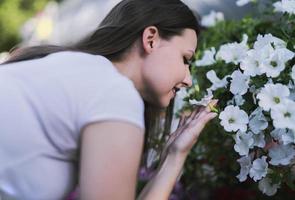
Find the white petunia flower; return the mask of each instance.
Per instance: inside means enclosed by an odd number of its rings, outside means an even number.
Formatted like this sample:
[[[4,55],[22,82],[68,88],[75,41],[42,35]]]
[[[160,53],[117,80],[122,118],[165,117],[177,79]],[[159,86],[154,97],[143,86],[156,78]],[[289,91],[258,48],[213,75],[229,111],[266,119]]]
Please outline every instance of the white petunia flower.
[[[280,184],[271,184],[271,180],[267,177],[263,178],[263,179],[259,181],[259,185],[258,186],[260,190],[264,194],[268,195],[269,196],[273,196],[277,191],[277,190],[280,186]]]
[[[216,49],[213,47],[209,50],[205,50],[204,53],[203,57],[199,60],[197,60],[196,59],[195,64],[198,68],[198,66],[206,66],[214,64],[216,61],[214,57],[216,53]]]
[[[254,49],[251,53],[251,50],[247,53],[254,54],[254,59],[250,54],[250,57],[244,61],[243,65],[240,66],[244,68],[250,68],[246,72],[254,76],[258,73],[265,73],[269,77],[275,77],[279,76],[280,72],[285,69],[285,63],[289,60],[294,57],[294,53],[286,48],[286,42],[270,34],[262,35],[258,35],[257,40],[254,44]]]
[[[268,122],[262,111],[263,110],[259,107],[253,111],[250,115],[249,120],[249,129],[255,134],[259,134],[260,132],[268,127]]]
[[[202,26],[207,27],[211,27],[215,26],[217,22],[224,21],[224,14],[221,12],[217,12],[213,10],[211,10],[209,14],[204,16],[202,16],[201,23]]]
[[[287,86],[286,86],[279,83],[277,84],[266,84],[262,90],[257,95],[258,100],[259,98],[259,106],[263,108],[263,110],[268,111],[269,111],[269,109],[279,105],[283,103],[288,96],[289,96],[290,92]]]
[[[253,134],[252,133],[248,133],[239,131],[238,132],[234,137],[236,144],[234,146],[235,151],[241,156],[248,155],[249,153],[249,149],[253,146],[254,142],[254,139],[252,138]]]
[[[281,139],[284,145],[291,144],[295,144],[295,132],[293,130],[289,130],[286,132],[281,137]]]
[[[262,73],[260,67],[261,64],[263,59],[261,58],[261,54],[259,51],[252,49],[247,52],[247,56],[241,61],[240,67],[244,72],[245,75],[251,76],[253,77],[257,75],[261,75]]]
[[[284,0],[276,2],[272,5],[275,7],[275,11],[278,12],[286,12],[290,14],[295,14],[295,0]]]
[[[237,64],[243,60],[247,55],[247,52],[249,48],[247,44],[248,38],[248,37],[245,33],[243,36],[243,41],[240,43],[235,42],[222,45],[216,55],[216,58],[219,59],[223,60],[227,63],[231,63]]]
[[[255,49],[257,55],[259,60],[259,68],[261,73],[264,73],[261,70],[262,65],[266,62],[267,62],[271,59],[275,52],[275,48],[273,47],[273,43],[268,43],[264,46],[263,46],[259,49]]]
[[[210,92],[199,101],[195,100],[196,99],[192,100],[189,100],[189,103],[192,105],[198,105],[207,106],[211,101],[213,97],[212,92]]]
[[[289,80],[288,88],[290,89],[290,97],[289,95],[288,99],[295,101],[295,83],[293,79],[293,81]]]
[[[208,89],[213,91],[219,89],[217,88],[221,88],[226,87],[226,86],[228,83],[227,78],[230,76],[225,76],[225,77],[221,79],[220,80],[217,76],[214,70],[211,70],[206,73],[206,77],[209,79],[212,84],[212,86]]]
[[[181,89],[177,92],[177,96],[182,99],[183,99],[188,96],[188,93],[186,88],[179,88]]]
[[[244,71],[245,75],[249,75],[253,77],[257,75],[260,75],[268,70],[267,66],[263,66],[268,64],[274,54],[275,50],[271,43],[268,43],[269,41],[265,39],[261,39],[261,41],[256,41],[256,46],[258,46],[259,47],[247,51],[247,56],[241,61],[240,68]],[[263,70],[263,67],[267,69]],[[275,70],[273,71],[277,71],[279,70]]]
[[[295,64],[292,68],[291,76],[294,82],[295,80]]]
[[[265,60],[261,65],[260,69],[262,73],[265,73],[267,77],[271,77],[274,78],[279,76],[282,70],[283,71],[285,68],[285,64],[280,57],[280,55],[275,53],[271,55],[270,59]]]
[[[236,106],[240,106],[244,104],[245,103],[245,99],[240,95],[234,95],[233,100]]]
[[[188,96],[188,93],[186,88],[181,88],[176,94],[176,96],[174,102],[174,109],[176,112],[182,108],[185,103],[184,98]]]
[[[273,120],[273,124],[275,128],[288,128],[294,130],[295,130],[295,102],[288,99],[286,99],[283,103],[272,108],[271,113],[271,117]]]
[[[278,141],[282,144],[284,145],[291,144],[295,144],[295,132],[293,130],[287,129],[289,130],[285,129],[281,129],[277,128],[279,129],[275,129],[270,133],[273,138]]]
[[[232,78],[230,88],[231,93],[235,95],[242,95],[246,93],[249,87],[249,81],[250,81],[249,77],[242,74],[240,70],[237,70],[232,73],[231,78]]]
[[[258,90],[255,85],[251,85],[249,89],[249,92],[253,94],[252,95],[253,102],[256,106],[257,102],[256,96],[260,91],[260,87]]]
[[[285,63],[289,60],[294,57],[294,53],[285,48],[280,48],[282,49],[277,49],[270,53],[269,58],[265,59],[260,66],[260,69],[262,73],[266,73],[266,76],[269,77],[275,77],[279,76],[281,72],[285,69]]]
[[[236,5],[240,7],[245,5],[253,1],[254,0],[237,0],[236,3]]]
[[[237,94],[239,95],[234,95],[232,99],[227,102],[227,105],[231,105],[240,106],[244,104],[246,100],[242,97],[244,96]]]
[[[266,156],[262,156],[262,157],[255,160],[253,162],[252,166],[250,170],[250,174],[249,174],[252,179],[256,182],[256,181],[261,179],[266,176],[268,167],[268,163],[266,161],[267,156],[266,158]]]
[[[247,175],[249,174],[250,169],[252,165],[251,161],[251,157],[249,156],[244,156],[237,160],[239,163],[241,168],[240,170],[240,174],[236,176],[239,180],[241,182],[245,181],[247,179]]]
[[[286,63],[288,61],[294,57],[295,53],[286,48],[277,48],[275,51],[276,54],[280,55],[280,59],[284,62]]]
[[[293,130],[287,129],[289,130],[285,129],[275,129],[270,133],[273,138],[274,139],[278,141],[279,141],[279,143],[284,145],[291,144],[295,144],[295,132]]]
[[[285,48],[286,46],[286,42],[276,37],[271,34],[260,35],[260,33],[257,37],[256,42],[254,44],[254,49],[256,50],[260,50],[266,46],[270,45],[277,49],[278,48]]]
[[[220,123],[224,128],[227,132],[236,131],[241,130],[242,132],[246,132],[247,128],[247,125],[249,121],[247,113],[236,106],[229,105],[220,113],[219,118],[221,121]]]
[[[269,149],[269,156],[271,159],[269,163],[273,165],[286,165],[290,164],[291,160],[294,158],[295,154],[295,150],[293,146],[293,145],[290,144],[286,145],[282,145],[282,144],[273,147]]]
[[[278,140],[280,142],[282,142],[282,135],[286,134],[287,130],[286,132],[286,129],[274,129],[274,130],[270,132],[270,136],[271,135],[273,139]]]
[[[253,134],[253,137],[252,137],[254,141],[253,146],[250,148],[253,148],[255,146],[262,148],[265,147],[265,136],[263,132],[259,133],[261,134]]]

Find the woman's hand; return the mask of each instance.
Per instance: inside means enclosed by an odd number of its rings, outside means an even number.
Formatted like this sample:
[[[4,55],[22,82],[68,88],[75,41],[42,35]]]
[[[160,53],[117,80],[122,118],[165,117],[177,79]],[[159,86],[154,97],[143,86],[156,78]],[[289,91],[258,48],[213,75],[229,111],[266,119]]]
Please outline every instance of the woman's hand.
[[[186,156],[190,151],[193,146],[196,142],[201,132],[205,126],[209,121],[217,116],[217,114],[211,111],[212,105],[213,107],[217,104],[218,100],[213,100],[210,102],[210,106],[204,107],[199,107],[195,108],[189,116],[185,117],[186,116],[181,116],[180,121],[177,130],[170,135],[161,155],[161,162],[169,154],[174,154]]]
[[[188,117],[181,117],[177,130],[171,134],[166,144],[165,145],[161,155],[161,159],[157,171],[152,178],[144,188],[141,193],[138,199],[168,199],[169,196],[178,178],[186,158],[191,149],[196,142],[202,130],[208,121],[209,121],[218,114],[211,112],[212,107],[217,103],[217,100],[212,100],[214,101],[210,102],[211,106],[203,107],[196,108]]]

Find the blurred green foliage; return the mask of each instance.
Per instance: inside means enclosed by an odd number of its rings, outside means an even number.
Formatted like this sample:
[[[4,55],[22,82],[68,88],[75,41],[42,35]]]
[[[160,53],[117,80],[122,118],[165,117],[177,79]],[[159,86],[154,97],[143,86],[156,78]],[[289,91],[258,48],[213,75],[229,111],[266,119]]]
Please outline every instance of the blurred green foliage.
[[[4,51],[8,51],[20,41],[19,29],[24,22],[33,16],[38,12],[42,11],[43,7],[51,0],[0,0],[0,52]]]

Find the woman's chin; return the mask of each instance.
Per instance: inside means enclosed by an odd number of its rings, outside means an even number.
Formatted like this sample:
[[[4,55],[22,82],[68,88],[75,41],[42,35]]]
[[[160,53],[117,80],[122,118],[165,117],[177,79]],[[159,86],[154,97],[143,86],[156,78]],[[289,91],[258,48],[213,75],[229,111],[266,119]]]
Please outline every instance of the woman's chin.
[[[168,95],[162,98],[160,102],[160,106],[163,108],[167,108],[172,100],[174,99],[174,92],[172,96],[170,93]]]
[[[170,99],[164,98],[160,99],[154,99],[151,101],[149,101],[150,104],[155,107],[159,109],[163,109],[167,108],[170,102]]]

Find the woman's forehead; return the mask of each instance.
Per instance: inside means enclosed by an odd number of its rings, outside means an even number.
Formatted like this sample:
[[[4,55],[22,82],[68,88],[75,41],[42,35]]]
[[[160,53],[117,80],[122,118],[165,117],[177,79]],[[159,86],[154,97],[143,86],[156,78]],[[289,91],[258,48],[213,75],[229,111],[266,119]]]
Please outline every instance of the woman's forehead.
[[[195,51],[197,44],[197,37],[196,32],[192,29],[185,29],[181,35],[177,36],[176,36],[172,39],[175,44],[182,48],[185,48],[186,50],[195,52]]]

